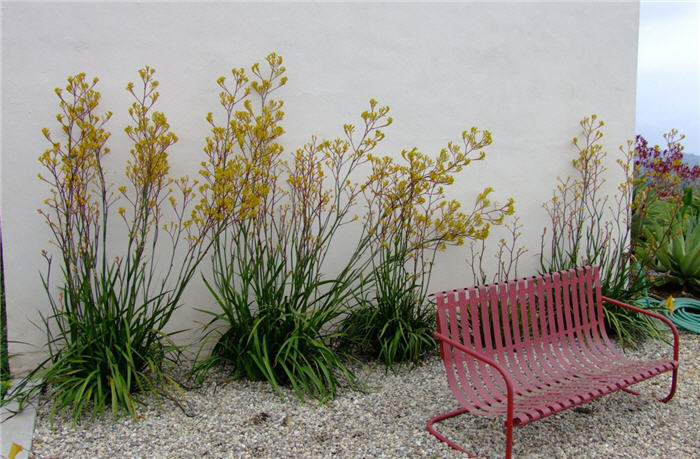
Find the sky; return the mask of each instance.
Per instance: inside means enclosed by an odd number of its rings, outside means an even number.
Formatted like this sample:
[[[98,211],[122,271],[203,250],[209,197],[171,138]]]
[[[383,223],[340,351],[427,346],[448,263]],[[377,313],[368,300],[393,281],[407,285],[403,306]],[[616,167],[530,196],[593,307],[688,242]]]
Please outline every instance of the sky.
[[[640,4],[640,17],[637,96],[637,133],[641,134],[652,144],[664,145],[663,134],[675,128],[687,136],[682,143],[685,147],[684,153],[700,154],[700,73],[699,69],[700,53],[700,0],[672,1],[648,1],[642,0]]]

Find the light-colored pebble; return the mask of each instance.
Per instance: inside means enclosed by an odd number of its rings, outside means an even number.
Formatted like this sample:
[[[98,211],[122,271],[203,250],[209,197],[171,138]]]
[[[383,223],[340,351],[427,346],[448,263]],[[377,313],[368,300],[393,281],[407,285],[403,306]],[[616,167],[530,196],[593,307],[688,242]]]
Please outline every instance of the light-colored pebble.
[[[444,368],[438,356],[432,356],[416,368],[402,367],[395,373],[386,373],[381,365],[371,364],[359,369],[366,391],[361,393],[342,388],[337,398],[324,405],[314,401],[300,402],[289,389],[280,396],[264,382],[233,381],[225,383],[227,376],[220,370],[213,371],[201,387],[186,392],[188,415],[171,401],[146,398],[147,405],[139,409],[139,422],[127,417],[114,420],[108,415],[104,420],[84,420],[74,427],[66,416],[58,418],[50,429],[47,405],[39,406],[31,456],[40,458],[107,457],[152,457],[156,458],[231,457],[457,457],[461,456],[429,434],[425,429],[427,418],[458,407],[446,383]],[[700,455],[700,336],[681,331],[681,365],[677,395],[666,405],[653,399],[666,393],[670,377],[664,374],[636,386],[643,395],[638,397],[621,391],[584,405],[586,410],[569,410],[514,430],[514,457],[541,458],[657,457],[690,458]],[[505,438],[501,420],[476,417],[468,414],[442,422],[437,428],[479,457],[503,456]],[[648,341],[641,350],[629,353],[636,357],[656,357],[670,348],[662,343]]]

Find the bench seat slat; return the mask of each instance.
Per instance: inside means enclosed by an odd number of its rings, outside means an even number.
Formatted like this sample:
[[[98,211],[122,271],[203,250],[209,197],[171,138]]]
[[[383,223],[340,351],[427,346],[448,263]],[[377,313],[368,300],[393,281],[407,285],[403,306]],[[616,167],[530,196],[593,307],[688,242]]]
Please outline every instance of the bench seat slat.
[[[591,371],[559,381],[553,381],[533,388],[528,392],[517,394],[514,399],[514,419],[515,425],[524,425],[541,418],[564,410],[637,383],[677,367],[677,363],[665,360],[653,361],[630,361],[610,369],[598,371]],[[481,403],[472,410],[475,414],[491,417],[506,415],[506,409],[505,396],[497,403]]]

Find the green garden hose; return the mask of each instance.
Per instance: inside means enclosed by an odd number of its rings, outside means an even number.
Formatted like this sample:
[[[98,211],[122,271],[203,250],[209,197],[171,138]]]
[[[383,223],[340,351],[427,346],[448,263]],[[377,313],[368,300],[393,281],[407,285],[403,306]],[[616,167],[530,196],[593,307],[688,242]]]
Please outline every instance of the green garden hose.
[[[700,301],[689,298],[673,298],[673,308],[672,312],[664,311],[663,314],[673,322],[677,326],[698,334],[700,334]],[[644,289],[644,298],[638,302],[644,305],[650,306],[654,305],[658,306],[665,301],[657,300],[649,297],[646,283],[641,265],[637,263],[639,273],[642,277],[642,282]]]
[[[675,325],[698,334],[700,334],[700,301],[688,298],[678,298],[674,300],[674,307],[672,313],[664,313]]]
[[[678,327],[700,334],[700,301],[689,298],[673,298],[673,312],[663,311],[663,314],[671,320]],[[647,306],[659,306],[663,304],[665,300],[658,300],[651,298],[646,298],[637,302]]]

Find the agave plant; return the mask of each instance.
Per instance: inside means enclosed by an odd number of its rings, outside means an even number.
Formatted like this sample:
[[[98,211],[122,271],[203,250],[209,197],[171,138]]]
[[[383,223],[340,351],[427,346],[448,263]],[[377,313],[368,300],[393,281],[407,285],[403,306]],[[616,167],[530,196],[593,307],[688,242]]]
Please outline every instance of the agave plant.
[[[698,254],[700,238],[700,194],[687,187],[681,199],[662,200],[652,191],[648,196],[642,212],[637,211],[635,226],[638,230],[635,247],[636,258],[647,267],[663,274],[653,282],[657,285],[673,283],[683,286],[689,285],[697,289],[700,285],[700,252]]]
[[[668,275],[668,280],[683,285],[688,285],[695,289],[700,289],[700,218],[696,215],[687,215],[682,220],[673,226],[671,238],[657,253],[657,259],[659,264]]]

